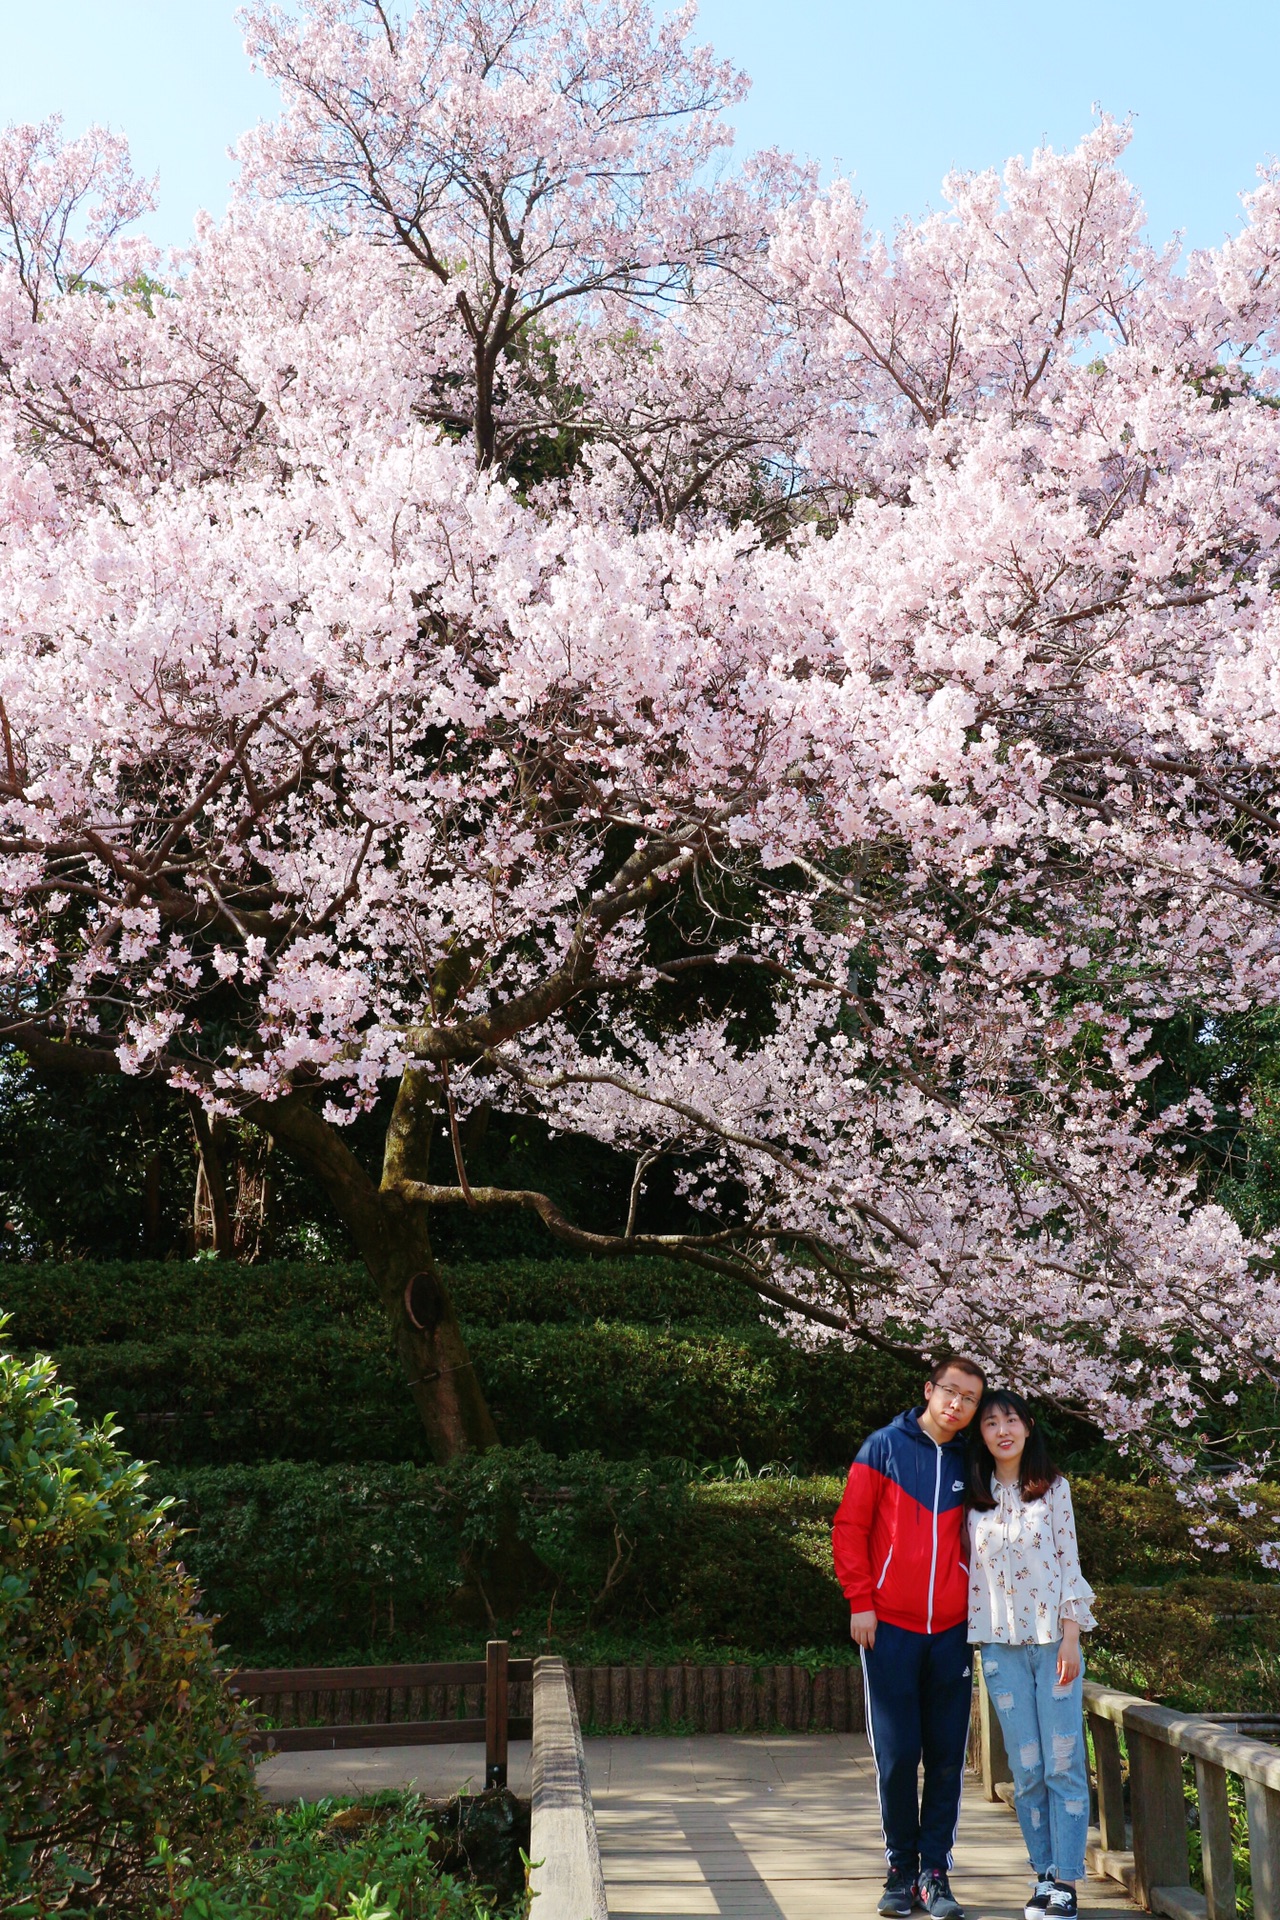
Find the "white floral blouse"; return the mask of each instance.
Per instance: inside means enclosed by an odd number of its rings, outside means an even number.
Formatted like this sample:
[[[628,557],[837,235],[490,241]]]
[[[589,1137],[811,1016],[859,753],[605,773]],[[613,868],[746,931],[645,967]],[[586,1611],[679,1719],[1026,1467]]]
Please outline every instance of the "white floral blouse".
[[[1072,1501],[1068,1481],[1060,1476],[1042,1497],[1024,1502],[1018,1485],[1007,1485],[992,1475],[991,1488],[996,1504],[990,1511],[972,1511],[969,1517],[969,1641],[973,1643],[1052,1644],[1061,1638],[1061,1621],[1074,1619],[1084,1631],[1095,1625],[1089,1602],[1095,1597],[1080,1568]]]

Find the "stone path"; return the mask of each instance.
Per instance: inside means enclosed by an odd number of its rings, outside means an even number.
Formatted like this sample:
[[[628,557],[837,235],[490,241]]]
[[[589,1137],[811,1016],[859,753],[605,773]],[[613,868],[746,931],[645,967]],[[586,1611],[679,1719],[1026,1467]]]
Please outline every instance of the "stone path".
[[[742,1735],[588,1738],[585,1747],[611,1914],[654,1920],[853,1920],[872,1915],[885,1872],[870,1750],[862,1735]],[[259,1766],[259,1780],[270,1799],[284,1800],[415,1784],[434,1797],[483,1781],[483,1748],[461,1746],[279,1755]],[[952,1879],[973,1920],[1020,1920],[1029,1877],[1017,1823],[1005,1808],[986,1803],[976,1781],[968,1782]],[[1090,1881],[1082,1890],[1081,1907],[1094,1920],[1132,1920],[1134,1911],[1117,1886]],[[529,1793],[529,1742],[511,1747],[511,1785],[518,1793]]]

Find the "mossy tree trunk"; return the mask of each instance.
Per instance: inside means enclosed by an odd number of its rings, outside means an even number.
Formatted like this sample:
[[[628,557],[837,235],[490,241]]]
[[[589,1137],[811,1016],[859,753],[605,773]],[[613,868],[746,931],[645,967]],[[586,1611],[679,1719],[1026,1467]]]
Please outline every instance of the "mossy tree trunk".
[[[347,1227],[386,1310],[394,1343],[434,1458],[442,1464],[460,1454],[498,1445],[498,1436],[468,1352],[451,1297],[431,1248],[428,1208],[405,1200],[399,1182],[424,1175],[435,1112],[428,1073],[410,1068],[403,1077],[387,1139],[382,1183],[376,1184],[336,1131],[297,1096],[260,1108],[253,1117],[324,1188],[336,1214]]]

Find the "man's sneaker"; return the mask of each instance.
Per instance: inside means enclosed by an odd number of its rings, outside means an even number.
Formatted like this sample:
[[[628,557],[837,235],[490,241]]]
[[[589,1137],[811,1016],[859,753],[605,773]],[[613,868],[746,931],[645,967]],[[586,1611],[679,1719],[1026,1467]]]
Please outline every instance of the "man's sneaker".
[[[913,1911],[914,1883],[912,1876],[896,1869],[891,1869],[878,1904],[878,1913],[893,1920],[908,1920]]]
[[[1078,1909],[1077,1897],[1074,1887],[1060,1883],[1056,1883],[1047,1902],[1046,1913],[1048,1920],[1076,1920]]]
[[[922,1871],[916,1880],[915,1893],[917,1903],[936,1920],[965,1920],[964,1911],[953,1895],[945,1872],[938,1868]]]
[[[1038,1878],[1033,1891],[1024,1905],[1024,1920],[1045,1920],[1045,1915],[1051,1899],[1057,1890],[1057,1884],[1052,1878]]]

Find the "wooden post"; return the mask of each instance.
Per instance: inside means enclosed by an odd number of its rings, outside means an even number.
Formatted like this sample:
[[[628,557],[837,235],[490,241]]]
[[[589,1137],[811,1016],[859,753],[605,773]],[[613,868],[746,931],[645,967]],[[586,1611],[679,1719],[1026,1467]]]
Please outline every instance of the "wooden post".
[[[1101,1847],[1104,1853],[1123,1853],[1128,1847],[1118,1729],[1114,1722],[1100,1715],[1089,1714],[1088,1723],[1093,1743],[1098,1804],[1098,1817]]]
[[[1198,1757],[1194,1761],[1202,1852],[1202,1860],[1208,1920],[1236,1920],[1237,1909],[1226,1776],[1222,1767]]]
[[[1141,1728],[1141,1708],[1125,1710],[1125,1730],[1129,1757],[1135,1879],[1133,1894],[1138,1905],[1152,1911],[1152,1892],[1154,1888],[1184,1889],[1190,1878],[1181,1754],[1178,1748],[1146,1734]],[[1280,1920],[1280,1914],[1270,1914],[1266,1920]]]
[[[1280,1791],[1259,1781],[1246,1778],[1244,1783],[1248,1820],[1250,1860],[1254,1907],[1254,1920],[1280,1920]]]
[[[1007,1756],[1001,1727],[990,1698],[979,1656],[980,1763],[984,1797],[993,1802],[999,1798],[997,1788],[1000,1783],[1011,1780],[1012,1772]]]
[[[508,1775],[508,1644],[504,1641],[488,1641],[486,1650],[485,1720],[486,1724],[486,1789],[506,1788]]]

